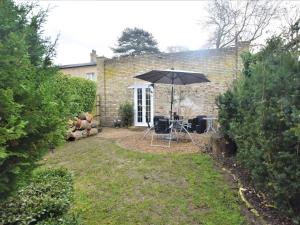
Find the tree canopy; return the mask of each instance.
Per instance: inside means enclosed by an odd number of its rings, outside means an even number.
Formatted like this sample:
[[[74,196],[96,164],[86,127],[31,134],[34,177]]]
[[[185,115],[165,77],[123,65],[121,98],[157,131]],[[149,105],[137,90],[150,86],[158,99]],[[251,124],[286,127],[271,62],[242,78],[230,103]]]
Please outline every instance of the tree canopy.
[[[157,42],[154,38],[152,34],[142,29],[138,28],[126,28],[122,33],[121,37],[118,40],[117,46],[116,48],[112,48],[113,52],[118,54],[119,55],[123,56],[132,55],[141,55],[147,53],[156,53],[160,52],[157,46]]]
[[[35,164],[49,148],[63,142],[67,126],[67,119],[72,113],[71,108],[81,109],[90,107],[93,103],[93,99],[90,100],[91,104],[80,108],[77,104],[73,104],[78,98],[74,93],[77,87],[69,91],[67,80],[60,77],[57,68],[52,65],[51,59],[54,54],[55,44],[50,43],[48,39],[43,37],[42,32],[42,27],[47,15],[45,11],[39,10],[38,6],[34,4],[23,3],[16,5],[13,0],[0,0],[0,119],[0,197],[6,197],[16,186],[19,181],[26,181]],[[91,96],[95,91],[95,84],[84,84],[85,90],[89,89]]]

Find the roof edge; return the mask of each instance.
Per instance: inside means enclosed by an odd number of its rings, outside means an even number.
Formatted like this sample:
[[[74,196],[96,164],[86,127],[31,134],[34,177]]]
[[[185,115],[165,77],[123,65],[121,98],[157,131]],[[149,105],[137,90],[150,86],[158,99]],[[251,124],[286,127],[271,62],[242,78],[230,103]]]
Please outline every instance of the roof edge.
[[[98,64],[95,62],[91,62],[87,63],[85,63],[71,64],[61,65],[57,66],[61,69],[70,68],[82,67],[89,66],[95,66]]]

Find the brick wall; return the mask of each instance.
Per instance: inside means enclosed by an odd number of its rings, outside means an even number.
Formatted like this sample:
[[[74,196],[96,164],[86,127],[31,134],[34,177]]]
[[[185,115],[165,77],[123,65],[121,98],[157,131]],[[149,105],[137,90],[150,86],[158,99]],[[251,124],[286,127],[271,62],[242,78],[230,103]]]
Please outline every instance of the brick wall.
[[[186,118],[190,118],[196,115],[217,115],[217,108],[215,102],[215,97],[224,92],[231,84],[236,70],[235,55],[235,51],[232,47],[227,49],[214,49],[173,53],[166,53],[137,56],[131,56],[112,59],[108,59],[101,57],[97,57],[98,88],[101,104],[100,108],[101,118],[101,122],[103,126],[111,126],[114,118],[118,117],[118,111],[119,105],[125,101],[133,102],[133,89],[128,88],[130,85],[143,83],[143,81],[133,78],[136,75],[155,69],[168,69],[173,68],[176,70],[184,70],[204,73],[211,82],[184,86],[175,86],[175,99],[174,110]],[[154,90],[154,114],[168,115],[170,108],[171,85],[156,84]],[[244,50],[249,48],[247,44],[240,46],[239,53]],[[239,58],[238,63],[238,70],[242,69],[241,61]]]

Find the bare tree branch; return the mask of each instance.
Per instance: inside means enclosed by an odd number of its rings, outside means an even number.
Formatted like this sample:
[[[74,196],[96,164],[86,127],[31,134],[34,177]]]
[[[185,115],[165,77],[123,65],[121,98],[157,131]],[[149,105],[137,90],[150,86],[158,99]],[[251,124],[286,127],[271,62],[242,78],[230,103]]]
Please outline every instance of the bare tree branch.
[[[229,0],[213,0],[209,7],[209,11],[210,15],[207,20],[205,24],[210,27],[213,27],[214,31],[210,39],[210,43],[211,43],[217,48],[222,48],[234,45],[237,38],[240,41],[247,41],[251,42],[255,40],[263,35],[265,30],[269,25],[278,15],[281,9],[280,2],[275,1],[261,0],[231,1]]]

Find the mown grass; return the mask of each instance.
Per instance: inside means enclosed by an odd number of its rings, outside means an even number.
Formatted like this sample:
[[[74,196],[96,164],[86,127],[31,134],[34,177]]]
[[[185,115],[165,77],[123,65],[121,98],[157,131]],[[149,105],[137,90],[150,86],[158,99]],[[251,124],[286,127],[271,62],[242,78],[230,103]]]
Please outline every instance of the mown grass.
[[[214,168],[212,160],[204,154],[163,154],[141,153],[123,149],[117,146],[113,141],[100,139],[95,137],[67,144],[57,149],[55,153],[48,154],[44,161],[44,166],[55,167],[63,166],[71,170],[75,175],[75,202],[72,210],[79,212],[82,216],[84,224],[91,225],[107,224],[126,225],[140,224],[169,225],[205,224],[210,225],[230,225],[245,224],[245,220],[241,213],[238,197],[234,191],[229,188],[221,174]]]

